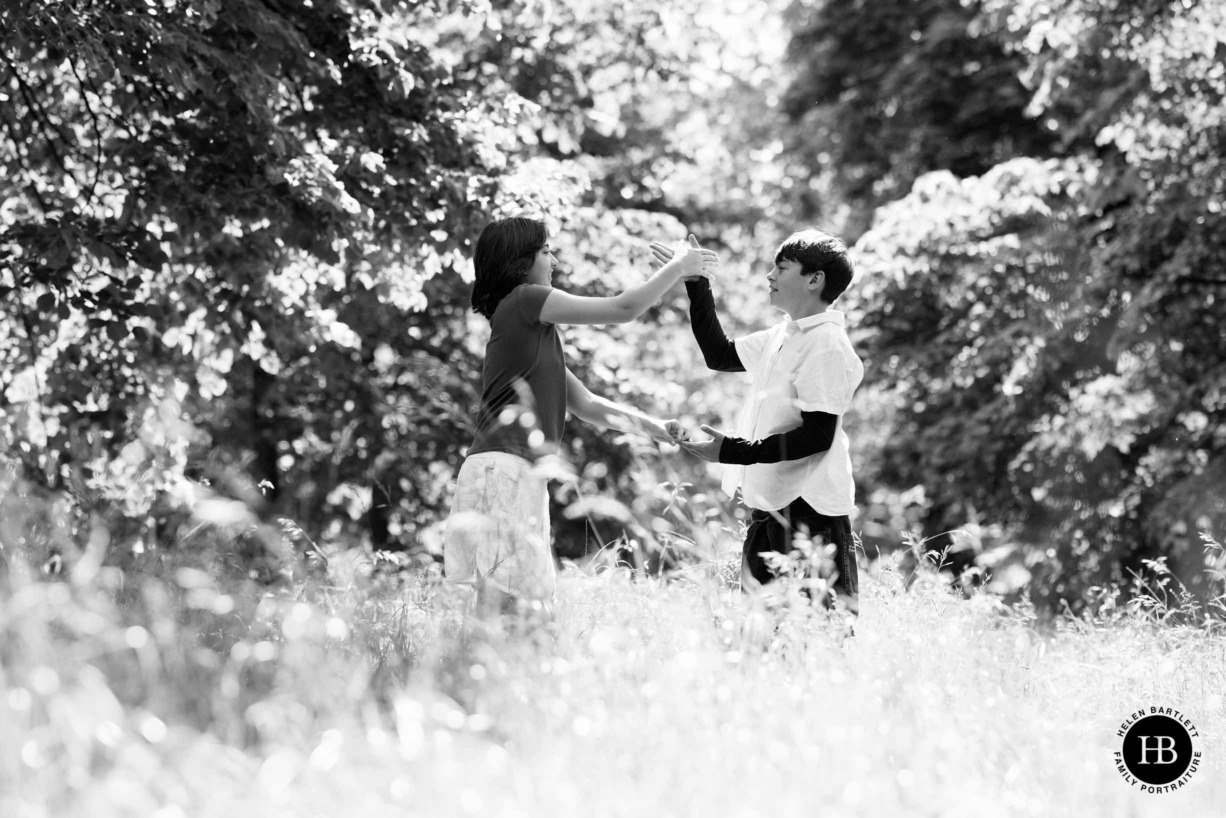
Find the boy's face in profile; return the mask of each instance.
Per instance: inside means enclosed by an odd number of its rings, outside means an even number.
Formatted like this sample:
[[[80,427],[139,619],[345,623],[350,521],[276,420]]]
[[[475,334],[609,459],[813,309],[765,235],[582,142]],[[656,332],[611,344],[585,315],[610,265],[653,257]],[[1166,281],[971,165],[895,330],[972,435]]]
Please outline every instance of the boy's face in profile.
[[[793,317],[820,292],[820,286],[814,286],[817,276],[802,276],[802,264],[796,260],[780,259],[772,268],[767,278],[770,283],[770,305]]]

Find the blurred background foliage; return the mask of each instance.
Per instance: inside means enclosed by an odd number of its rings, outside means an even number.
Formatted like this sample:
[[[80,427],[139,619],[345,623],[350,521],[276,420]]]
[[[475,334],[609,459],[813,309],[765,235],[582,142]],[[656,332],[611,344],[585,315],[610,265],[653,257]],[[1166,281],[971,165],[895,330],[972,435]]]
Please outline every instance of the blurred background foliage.
[[[0,548],[33,541],[69,567],[97,551],[98,520],[109,528],[104,560],[121,563],[185,540],[203,524],[230,528],[276,571],[292,547],[319,555],[353,547],[416,553],[435,547],[451,480],[471,436],[486,323],[469,311],[472,242],[487,219],[519,211],[546,215],[563,267],[556,283],[584,294],[614,293],[649,273],[647,242],[695,233],[724,256],[716,294],[734,334],[773,322],[761,283],[776,243],[794,229],[815,224],[855,242],[860,275],[844,306],[869,375],[848,425],[858,458],[862,532],[869,558],[910,538],[948,551],[952,565],[987,570],[999,589],[1072,604],[1161,557],[1193,585],[1201,567],[1198,533],[1226,522],[1226,232],[1224,228],[1226,11],[1216,2],[1136,0],[815,0],[545,1],[20,0],[0,10],[0,424],[8,510],[43,496],[59,516],[47,524],[8,513]],[[720,510],[712,472],[684,456],[572,423],[567,456],[578,479],[556,483],[558,553],[577,558],[615,540],[650,568],[737,547],[737,514]],[[702,369],[679,288],[636,325],[566,330],[570,366],[593,391],[661,415],[728,426],[745,381]]]

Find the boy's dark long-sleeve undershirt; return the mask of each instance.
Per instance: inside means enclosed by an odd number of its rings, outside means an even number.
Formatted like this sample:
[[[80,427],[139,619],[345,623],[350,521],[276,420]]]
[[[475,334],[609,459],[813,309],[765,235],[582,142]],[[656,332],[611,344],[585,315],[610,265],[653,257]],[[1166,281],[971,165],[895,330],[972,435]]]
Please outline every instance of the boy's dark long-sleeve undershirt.
[[[838,415],[817,411],[801,411],[801,425],[789,431],[775,434],[756,442],[729,436],[722,443],[718,458],[720,463],[742,465],[777,462],[801,459],[828,450],[832,444],[837,426]],[[705,277],[684,282],[690,301],[691,327],[708,367],[714,371],[735,372],[746,371],[733,342],[727,337],[717,315],[709,282]]]

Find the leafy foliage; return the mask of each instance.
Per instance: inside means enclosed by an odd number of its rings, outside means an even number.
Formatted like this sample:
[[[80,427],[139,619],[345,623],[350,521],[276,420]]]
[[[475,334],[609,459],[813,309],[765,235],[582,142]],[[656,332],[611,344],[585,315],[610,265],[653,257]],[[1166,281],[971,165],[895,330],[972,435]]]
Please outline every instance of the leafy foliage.
[[[710,135],[683,124],[702,116],[702,104],[660,107],[661,100],[691,100],[688,59],[718,46],[710,27],[686,22],[699,9],[602,2],[571,4],[326,0],[308,5],[237,0],[64,4],[33,0],[3,14],[3,108],[0,119],[5,205],[0,211],[0,296],[11,319],[0,321],[1,437],[23,472],[52,489],[71,489],[82,509],[104,507],[138,522],[151,538],[169,540],[182,511],[213,490],[250,502],[264,516],[291,516],[307,537],[364,535],[377,548],[414,546],[445,511],[449,480],[470,438],[485,326],[468,313],[468,245],[485,219],[513,211],[545,212],[573,262],[574,284],[594,293],[613,293],[648,272],[647,253],[629,251],[652,237],[681,238],[686,231],[673,214],[692,186],[665,192],[664,178],[688,164],[687,179],[701,178],[690,148]],[[657,394],[658,374],[679,380],[683,366],[670,357],[644,367],[634,350],[669,350],[683,329],[674,318],[668,337],[650,341],[650,325],[611,333],[615,355],[604,355],[599,329],[576,332],[571,363],[594,390],[657,412],[682,403],[685,390]],[[607,479],[587,487],[635,501],[632,443],[578,428],[572,458],[605,462]]]
[[[919,178],[908,196],[879,210],[872,229],[858,244],[868,260],[864,302],[874,381],[898,391],[893,440],[882,451],[881,478],[897,488],[923,485],[935,531],[993,518],[1013,525],[1038,581],[1034,589],[1060,599],[1079,600],[1091,585],[1122,582],[1147,559],[1168,555],[1186,578],[1200,568],[1193,532],[1226,524],[1219,488],[1226,464],[1223,297],[1222,144],[1226,16],[1208,4],[986,4],[994,22],[1028,61],[1024,77],[1034,90],[1030,112],[1058,124],[1071,160],[1016,159],[963,181],[942,172]]]
[[[460,342],[439,326],[464,310],[457,297],[438,298],[424,321],[428,282],[463,262],[460,250],[491,191],[497,156],[478,114],[494,124],[510,116],[500,101],[470,100],[476,89],[454,81],[443,64],[412,35],[414,22],[429,11],[399,4],[270,4],[235,1],[198,4],[117,2],[76,5],[37,3],[6,13],[4,159],[9,200],[2,224],[7,267],[4,298],[21,323],[5,325],[6,401],[24,407],[5,427],[31,472],[59,487],[79,468],[85,477],[102,474],[143,403],[174,395],[221,462],[245,467],[277,497],[286,485],[294,486],[295,511],[334,513],[329,491],[346,482],[380,482],[394,462],[400,479],[414,476],[399,458],[442,460],[455,423],[445,413],[430,434],[406,435],[412,412],[386,425],[383,399],[420,406],[458,389],[453,382],[432,395],[416,380],[429,361],[453,358]]]
[[[797,126],[788,132],[793,149],[807,159],[813,176],[830,175],[836,191],[852,208],[847,230],[854,237],[866,227],[874,207],[903,195],[922,173],[946,169],[961,177],[980,174],[1012,156],[1046,156],[1054,145],[1053,133],[1027,110],[1029,93],[1019,77],[1025,59],[1007,49],[1009,38],[981,25],[981,3],[952,0],[878,0],[847,3],[818,0],[796,0],[789,11],[793,32],[787,55],[795,70],[782,105]],[[810,201],[812,211],[828,219],[836,212],[827,202]]]

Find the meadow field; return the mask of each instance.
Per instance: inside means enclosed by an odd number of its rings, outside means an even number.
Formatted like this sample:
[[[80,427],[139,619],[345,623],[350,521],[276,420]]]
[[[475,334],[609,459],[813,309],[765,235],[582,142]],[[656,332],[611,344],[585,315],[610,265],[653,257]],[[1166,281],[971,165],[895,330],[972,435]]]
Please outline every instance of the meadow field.
[[[902,570],[877,564],[863,576],[863,610],[850,639],[839,624],[798,605],[768,616],[699,567],[669,581],[598,566],[563,571],[553,621],[478,622],[429,570],[386,570],[369,558],[343,554],[272,586],[257,584],[201,552],[152,555],[141,566],[105,567],[87,551],[63,576],[50,580],[8,553],[0,605],[0,812],[5,818],[435,816],[1053,816],[1221,816],[1226,784],[1221,772],[1226,752],[1226,641],[1222,631],[1165,604],[1100,605],[1095,615],[1040,622],[1028,605],[1006,606],[984,592],[965,599],[927,568],[907,588]],[[1202,761],[1186,786],[1172,793],[1142,794],[1116,771],[1117,729],[1130,713],[1153,706],[1174,707],[1194,722]]]

